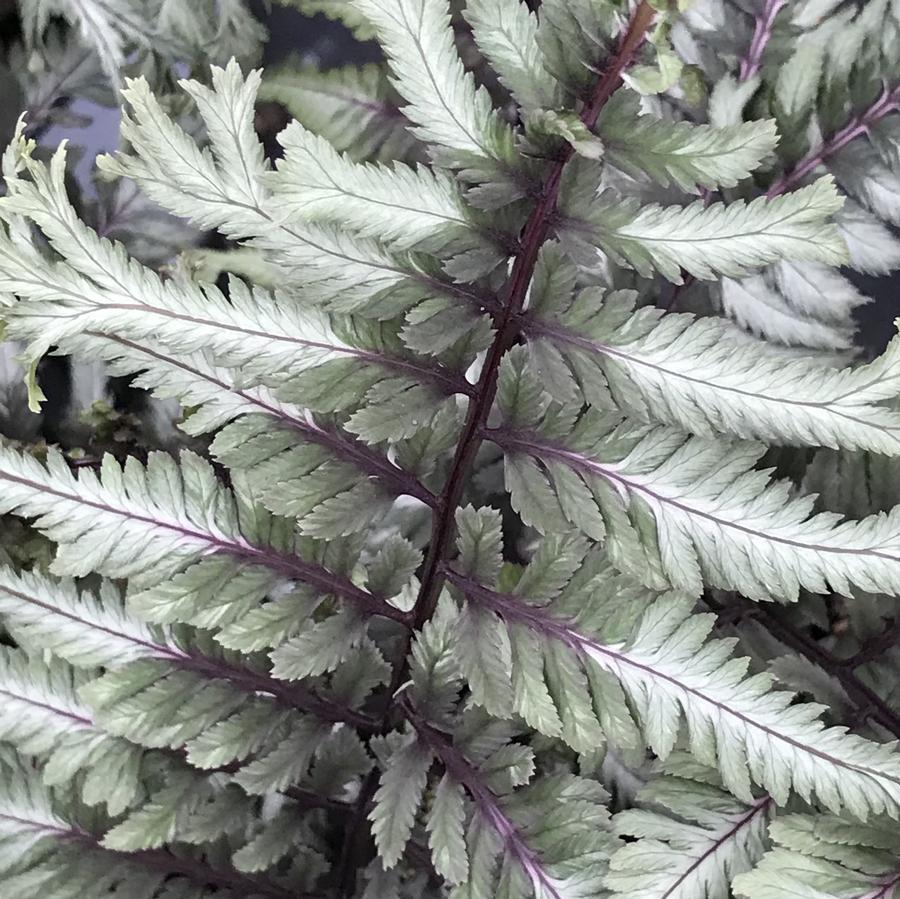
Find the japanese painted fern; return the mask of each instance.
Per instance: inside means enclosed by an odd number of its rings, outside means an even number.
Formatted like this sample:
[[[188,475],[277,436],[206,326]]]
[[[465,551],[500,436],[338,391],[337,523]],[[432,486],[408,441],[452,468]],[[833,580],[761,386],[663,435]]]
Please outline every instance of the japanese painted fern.
[[[25,518],[55,548],[50,566],[10,558],[0,570],[0,617],[7,638],[0,659],[0,891],[5,899],[249,897],[403,899],[696,899],[900,896],[900,648],[900,491],[900,338],[867,363],[852,353],[853,310],[865,301],[850,273],[882,273],[900,266],[900,45],[897,3],[699,1],[684,10],[646,0],[470,0],[451,9],[445,0],[298,2],[306,14],[322,12],[381,44],[387,65],[323,73],[290,63],[268,77],[232,61],[166,92],[142,76],[123,81],[122,152],[99,159],[101,175],[229,243],[163,268],[87,224],[68,195],[66,145],[47,157],[25,118],[3,158],[0,277],[6,337],[20,343],[33,406],[42,400],[35,367],[50,350],[93,362],[182,407],[186,449],[96,462],[22,442],[0,446],[0,514]],[[142,3],[119,3],[130,15],[103,19],[106,2],[25,3],[33,41],[54,12],[69,18],[117,80],[128,50],[164,33]],[[254,126],[258,99],[280,100],[298,117],[281,133],[278,163],[268,160]],[[218,36],[225,44],[239,4],[227,3]]]

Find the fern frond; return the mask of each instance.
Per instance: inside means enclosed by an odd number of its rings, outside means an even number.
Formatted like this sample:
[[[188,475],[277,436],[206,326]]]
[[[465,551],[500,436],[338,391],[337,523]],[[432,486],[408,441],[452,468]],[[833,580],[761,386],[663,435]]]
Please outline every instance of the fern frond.
[[[371,610],[403,621],[402,613],[343,578],[292,553],[290,529],[238,503],[230,492],[219,485],[209,464],[189,452],[182,453],[180,468],[167,454],[152,453],[145,469],[133,458],[122,468],[108,455],[101,466],[102,479],[87,469],[76,480],[59,453],[50,452],[47,467],[10,449],[0,449],[0,478],[7,486],[1,503],[4,511],[37,518],[37,527],[60,546],[52,567],[57,574],[79,576],[95,571],[117,577],[128,575],[145,613],[155,613],[156,620],[233,620],[248,611],[271,591],[295,578],[321,591],[370,606]]]
[[[763,159],[773,151],[778,141],[774,120],[753,121],[720,128],[664,120],[641,114],[638,94],[623,89],[615,94],[602,112],[597,124],[597,132],[603,141],[606,160],[633,177],[643,173],[664,187],[674,184],[687,192],[695,192],[697,188],[733,187],[757,168]]]
[[[880,220],[890,224],[900,223],[900,179],[890,167],[882,163],[874,147],[866,142],[854,142],[843,148],[829,160],[829,166],[840,186],[854,199],[877,215]]]
[[[416,814],[422,801],[432,760],[431,754],[414,739],[410,739],[390,754],[383,767],[379,788],[373,798],[374,806],[370,816],[373,838],[385,868],[392,868],[396,866],[411,836]]]
[[[478,303],[478,297],[450,282],[433,264],[408,254],[391,253],[375,240],[355,237],[333,226],[308,224],[286,215],[278,196],[267,191],[268,168],[261,164],[238,167],[227,176],[223,173],[251,139],[253,103],[259,79],[250,77],[244,80],[236,64],[219,73],[218,91],[210,91],[195,82],[185,82],[184,88],[198,99],[199,107],[207,120],[214,143],[214,156],[200,150],[196,143],[166,115],[144,81],[131,82],[126,96],[132,106],[134,116],[123,123],[123,130],[138,155],[103,159],[99,165],[109,174],[129,177],[161,205],[203,227],[215,227],[236,239],[253,237],[253,244],[266,250],[271,260],[280,265],[287,285],[301,289],[304,296],[337,312],[361,312],[371,318],[387,319],[428,298],[439,297]],[[251,159],[259,160],[262,149],[257,142]],[[489,268],[496,264],[496,253],[488,255]],[[27,160],[28,147],[21,150]]]
[[[880,223],[877,218],[849,200],[835,218],[838,229],[847,247],[849,255],[849,265],[856,270],[868,274],[886,274],[900,267],[900,242],[889,229]]]
[[[420,481],[381,454],[334,425],[319,424],[305,409],[280,401],[265,387],[241,387],[232,383],[233,374],[214,365],[202,352],[187,356],[176,355],[148,342],[140,343],[115,336],[90,334],[61,341],[60,350],[86,358],[101,358],[114,375],[136,375],[132,383],[163,399],[176,398],[191,413],[180,426],[192,436],[217,431],[210,451],[223,464],[244,474],[248,484],[271,512],[295,516],[303,532],[313,534],[317,527],[309,521],[309,529],[302,524],[307,515],[338,496],[367,484],[374,489],[362,512],[374,518],[383,513],[390,497],[410,495],[431,506],[435,497]],[[381,500],[375,486],[382,488]],[[321,455],[318,465],[311,462]]]
[[[251,58],[258,54],[260,41],[265,38],[265,30],[240,0],[224,0],[213,10],[209,3],[185,4],[162,0],[150,6],[140,0],[28,0],[22,7],[23,26],[30,48],[40,47],[50,22],[56,15],[64,18],[78,33],[85,46],[91,49],[112,85],[119,86],[123,68],[134,61],[135,49],[143,54],[154,52],[166,62],[179,62],[190,65],[200,61],[218,63],[233,57]]]
[[[355,405],[368,394],[380,408],[377,413],[363,409],[356,420],[357,432],[376,443],[395,434],[407,437],[417,429],[383,432],[389,421],[385,414],[391,402],[404,402],[408,409],[416,401],[423,409],[421,423],[427,425],[435,411],[434,384],[454,385],[449,392],[466,391],[464,378],[447,372],[443,365],[424,363],[399,347],[389,356],[378,342],[370,349],[352,345],[355,339],[366,345],[366,329],[344,329],[346,339],[338,334],[332,321],[319,311],[309,311],[233,280],[228,298],[211,285],[202,286],[186,280],[165,280],[125,255],[121,246],[104,240],[78,220],[62,186],[64,158],[58,153],[49,172],[39,162],[30,166],[36,181],[8,180],[9,194],[0,204],[33,217],[67,261],[50,264],[23,241],[0,236],[0,281],[22,297],[35,302],[21,303],[9,312],[11,331],[33,341],[30,351],[34,359],[52,344],[90,330],[143,340],[149,337],[183,354],[206,348],[223,366],[242,366],[246,376],[254,372],[271,383],[283,381],[285,371],[293,376],[292,400],[299,391],[304,406],[322,402],[330,412],[340,403],[339,394]]]
[[[853,309],[866,301],[852,287],[845,289],[843,284],[838,285],[846,302],[843,308],[831,316],[824,302],[811,309],[804,309],[779,289],[770,276],[754,275],[743,279],[722,278],[719,285],[721,311],[743,330],[763,338],[769,343],[812,348],[825,351],[848,351],[852,346],[856,326],[852,316]]]
[[[227,680],[147,659],[110,671],[82,686],[80,695],[89,704],[95,721],[105,732],[152,749],[184,750],[191,763],[200,768],[214,768],[208,741],[253,720],[252,712],[259,716],[265,708],[269,713],[270,728],[264,732],[265,743],[256,744],[257,754],[243,766],[233,765],[232,780],[253,795],[285,789],[279,780],[287,759],[297,760],[288,783],[304,774],[311,756],[335,722],[317,714],[305,715],[286,711],[265,697],[256,699],[235,689]],[[227,758],[226,764],[244,760],[254,747],[244,732],[219,748],[218,758]]]
[[[429,844],[436,869],[448,883],[462,883],[468,878],[469,868],[465,839],[465,813],[464,798],[461,792],[448,776],[444,775],[434,792],[434,797],[426,826],[429,833]]]
[[[773,810],[773,800],[766,794],[748,805],[735,800],[715,782],[716,778],[697,764],[674,756],[664,766],[665,774],[654,778],[638,794],[637,807],[625,810],[613,818],[616,833],[636,840],[622,847],[612,858],[606,882],[615,895],[635,899],[727,899],[730,895],[730,883],[735,876],[749,870],[762,855],[768,844],[766,833]]]
[[[565,774],[549,775],[532,780],[534,768],[531,750],[509,741],[499,732],[493,735],[468,733],[464,722],[452,742],[408,704],[404,712],[412,729],[406,737],[394,741],[387,756],[373,814],[383,864],[392,866],[405,846],[417,812],[422,803],[428,767],[436,760],[444,769],[426,822],[435,863],[456,888],[451,894],[456,899],[488,899],[499,894],[515,899],[591,895],[601,889],[609,851],[616,843],[609,831],[609,816],[602,804],[605,794],[598,783]],[[465,849],[451,869],[446,862],[452,846]],[[403,821],[396,821],[393,812],[403,810]]]
[[[473,159],[511,161],[513,147],[512,131],[493,112],[489,94],[482,88],[476,88],[472,75],[465,72],[455,49],[450,26],[449,4],[444,0],[354,0],[352,7],[372,23],[391,64],[395,86],[408,103],[403,112],[415,123],[417,137],[449,151],[450,165],[465,165]]]
[[[892,899],[900,888],[900,844],[894,822],[878,821],[862,826],[826,816],[792,815],[774,821],[769,832],[777,847],[768,852],[753,871],[739,875],[734,882],[735,895],[749,899],[780,899],[784,894],[784,884],[789,881],[792,889],[811,899],[824,899],[834,894],[833,884],[840,884],[841,895],[862,899]]]
[[[41,129],[61,115],[60,102],[64,96],[79,96],[89,94],[105,102],[111,102],[112,88],[98,56],[90,46],[86,46],[79,41],[62,39],[51,31],[46,34],[40,44],[31,48],[30,57],[34,71],[23,86],[26,101],[25,105],[29,131]],[[13,69],[27,70],[24,48],[20,55],[13,50],[10,56]]]
[[[206,763],[229,752],[235,741],[259,739],[248,735],[248,727],[262,715],[273,729],[280,728],[296,710],[307,711],[327,722],[348,721],[364,725],[369,719],[352,711],[384,676],[374,663],[368,677],[349,678],[356,688],[363,685],[364,695],[347,704],[353,708],[342,709],[337,703],[300,686],[277,681],[257,665],[223,653],[215,644],[176,636],[164,626],[148,626],[127,613],[117,589],[105,581],[98,595],[85,591],[79,593],[71,583],[27,573],[17,574],[6,568],[0,570],[0,613],[6,626],[31,649],[47,650],[76,667],[94,669],[101,666],[112,672],[123,669],[125,682],[150,675],[145,687],[162,678],[168,678],[168,686],[176,695],[175,708],[185,704],[185,698],[205,683],[214,682],[219,709],[212,708],[213,717],[196,731],[197,742],[188,747],[194,754],[191,761],[201,767],[213,767],[246,757],[238,751],[221,762]],[[283,598],[283,639],[301,626],[309,608],[292,604],[290,597]],[[138,708],[122,718],[126,737],[145,727],[146,709]],[[227,643],[228,627],[220,633],[218,643]],[[205,733],[215,746],[207,746]],[[140,691],[135,687],[127,696]]]
[[[154,201],[204,228],[217,228],[233,238],[254,237],[288,266],[307,265],[320,270],[319,286],[328,278],[330,295],[336,297],[347,291],[363,292],[359,300],[368,300],[414,273],[414,269],[404,268],[374,241],[352,240],[337,230],[289,221],[264,186],[268,168],[263,161],[262,148],[253,130],[253,108],[259,83],[258,72],[243,77],[239,67],[233,63],[225,70],[216,70],[215,89],[208,89],[196,82],[183,81],[182,86],[195,100],[214,141],[214,152],[201,151],[195,141],[168,117],[144,80],[131,81],[124,95],[133,112],[123,123],[122,132],[138,155],[106,157],[98,163],[107,175],[131,177]],[[248,154],[244,165],[234,165],[244,153]],[[34,166],[28,167],[35,178]]]
[[[747,661],[730,658],[733,641],[707,640],[713,617],[691,614],[694,600],[674,593],[646,600],[626,613],[633,625],[603,613],[622,605],[622,596],[596,587],[610,580],[603,562],[589,555],[581,565],[585,545],[563,539],[549,539],[524,573],[514,593],[497,592],[449,569],[448,578],[466,601],[463,617],[475,607],[512,641],[522,632],[531,632],[541,640],[539,655],[519,654],[504,677],[543,684],[563,723],[561,736],[576,749],[594,738],[589,736],[605,719],[613,740],[632,723],[629,705],[649,747],[663,760],[672,752],[684,720],[689,748],[701,763],[717,767],[728,790],[745,802],[754,803],[751,781],[763,787],[779,805],[787,802],[792,788],[808,801],[816,801],[837,813],[844,809],[864,820],[872,814],[900,815],[900,757],[892,746],[871,743],[836,727],[826,728],[819,718],[823,707],[812,704],[792,704],[791,693],[772,691],[768,675],[746,677]],[[543,576],[560,558],[574,575],[570,584],[556,571],[556,588],[530,595],[530,582]],[[518,691],[506,714],[519,713],[534,727],[540,723],[527,692]]]
[[[491,437],[508,451],[507,484],[522,515],[541,529],[540,500],[532,496],[551,480],[550,505],[544,507],[554,526],[560,521],[559,508],[566,508],[563,518],[596,535],[596,508],[606,517],[612,551],[620,564],[633,573],[660,568],[671,584],[699,596],[703,581],[727,589],[737,589],[754,599],[795,601],[800,587],[815,592],[850,593],[853,587],[896,595],[900,587],[897,580],[897,516],[868,518],[858,522],[842,522],[840,516],[824,513],[813,515],[813,498],[792,495],[786,482],[769,483],[768,473],[752,468],[763,454],[759,445],[725,445],[662,430],[636,440],[601,426],[611,447],[622,439],[632,447],[623,454],[603,449],[595,442],[597,421],[586,418],[572,440],[561,444],[521,435],[498,433]],[[656,531],[638,539],[643,528]],[[778,570],[779,580],[772,579],[769,572]]]
[[[131,43],[147,48],[155,35],[142,14],[139,0],[40,0],[40,2],[24,4],[23,26],[30,42],[35,44],[40,42],[40,37],[52,15],[62,15],[73,27],[77,27],[85,44],[91,47],[98,57],[107,75],[113,83],[118,83],[127,48]]]
[[[538,19],[521,0],[471,0],[466,5],[464,14],[472,28],[475,40],[482,54],[488,59],[503,85],[510,91],[518,105],[525,110],[556,108],[560,105],[560,92],[548,79],[542,52],[537,42]]]
[[[0,740],[13,746],[23,755],[42,757],[42,777],[48,786],[65,784],[77,776],[82,777],[80,795],[87,805],[105,804],[110,814],[117,815],[141,797],[143,788],[141,780],[144,750],[119,738],[107,734],[96,725],[92,711],[78,696],[79,688],[89,681],[91,675],[75,671],[63,662],[52,658],[45,661],[36,656],[30,657],[23,651],[4,648],[0,654],[0,694],[3,698],[3,711],[0,715]]]
[[[364,358],[367,352],[355,349],[337,335],[327,318],[315,312],[304,312],[263,292],[250,290],[238,280],[232,280],[229,298],[212,286],[183,281],[164,281],[147,269],[128,264],[120,248],[110,244],[98,248],[90,277],[65,264],[48,265],[37,256],[2,240],[3,282],[33,303],[22,303],[8,313],[18,334],[33,336],[35,356],[66,338],[86,332],[114,333],[143,340],[151,337],[183,354],[206,349],[225,366],[247,366],[250,372],[256,359],[256,379],[264,372],[271,382],[284,370],[298,373],[344,357]],[[44,277],[37,271],[27,272],[18,267],[25,261],[42,266]],[[46,339],[34,339],[42,330],[37,320],[42,320]]]
[[[214,777],[199,777],[193,772],[169,769],[158,788],[154,787],[145,803],[114,824],[105,834],[102,841],[103,848],[117,852],[142,853],[175,843],[191,846],[218,843],[217,858],[222,867],[247,874],[261,874],[276,865],[291,850],[306,865],[301,874],[296,865],[285,877],[283,872],[272,871],[270,876],[282,887],[292,887],[298,891],[305,885],[311,886],[319,878],[324,860],[308,843],[309,827],[298,807],[293,801],[286,801],[273,820],[258,811],[259,803],[232,784],[224,786]],[[280,825],[283,831],[280,841],[272,840],[272,828]],[[246,823],[243,828],[236,823],[242,818]]]
[[[352,66],[322,71],[315,66],[297,61],[291,61],[267,70],[259,90],[259,100],[279,102],[307,129],[325,138],[337,152],[347,153],[355,161],[372,161],[408,160],[421,155],[421,147],[409,130],[410,123],[398,108],[398,100],[382,67],[374,64],[358,67]]]
[[[19,764],[13,768],[6,764],[0,788],[0,839],[3,849],[0,859],[0,874],[8,899],[27,899],[34,896],[35,884],[57,899],[76,899],[80,896],[99,895],[114,890],[124,895],[163,896],[173,888],[183,895],[263,899],[289,899],[298,893],[265,879],[241,874],[227,866],[220,866],[195,851],[148,850],[138,853],[119,852],[102,848],[102,838],[79,823],[75,817],[56,810],[51,795],[38,781],[36,775]]]
[[[758,198],[748,203],[737,201],[726,205],[717,203],[707,206],[698,201],[686,207],[641,206],[630,199],[618,200],[607,194],[592,202],[589,227],[590,241],[614,260],[633,268],[646,278],[657,271],[674,284],[683,283],[682,270],[699,279],[713,280],[717,275],[740,276],[781,259],[840,265],[847,260],[846,250],[834,225],[828,223],[829,217],[841,208],[842,202],[829,176],[810,186],[774,199]],[[568,239],[568,231],[562,231],[561,238]],[[577,227],[572,226],[577,240]]]
[[[575,526],[597,540],[605,537],[614,562],[652,586],[670,585],[699,596],[705,583],[742,592],[753,599],[795,601],[801,587],[812,592],[837,592],[849,595],[853,587],[896,595],[900,589],[897,515],[871,516],[857,522],[829,513],[812,514],[814,497],[795,494],[788,481],[770,482],[769,473],[753,469],[763,450],[758,444],[708,440],[661,428],[636,427],[591,410],[577,418],[540,403],[540,386],[530,378],[524,391],[515,363],[508,365],[500,400],[508,425],[489,431],[489,438],[505,449],[506,480],[513,504],[526,521],[545,534]]]
[[[196,812],[202,803],[210,798],[213,792],[213,786],[209,778],[198,777],[191,771],[172,771],[167,774],[165,785],[153,792],[139,808],[132,810],[103,836],[103,847],[117,851],[140,851],[159,848],[178,839],[188,816]]]
[[[584,95],[594,80],[594,73],[605,70],[614,45],[613,40],[622,30],[627,12],[614,2],[572,3],[567,0],[548,0],[541,4],[537,42],[542,51],[547,70],[570,95],[577,97]]]
[[[471,249],[484,243],[477,233],[458,187],[450,176],[421,167],[413,168],[397,162],[391,167],[374,164],[360,165],[338,154],[327,141],[307,131],[294,121],[278,137],[286,152],[275,173],[269,177],[269,185],[286,212],[306,221],[336,224],[365,236],[407,249],[417,246],[436,252],[455,244],[460,249]]]
[[[608,406],[610,393],[618,408],[701,435],[727,432],[743,438],[803,445],[860,448],[889,453],[897,452],[900,418],[885,404],[895,394],[894,380],[900,372],[896,339],[875,363],[847,370],[832,369],[747,337],[719,318],[664,313],[652,307],[634,308],[634,294],[622,290],[605,296],[599,287],[573,292],[577,272],[553,249],[546,247],[523,323],[532,364],[546,390],[561,404],[579,394],[600,408]]]
[[[23,50],[0,48],[0,76],[38,104],[2,156],[0,299],[9,372],[41,419],[19,436],[46,442],[0,448],[0,518],[19,518],[0,540],[0,672],[0,859],[2,898],[272,899],[649,899],[764,899],[785,892],[870,899],[900,891],[893,821],[900,820],[899,732],[895,598],[900,595],[900,510],[892,480],[900,454],[898,338],[872,363],[854,358],[856,311],[867,298],[840,266],[880,274],[898,267],[898,211],[900,18],[889,0],[864,3],[711,0],[684,10],[657,0],[286,0],[308,16],[322,12],[382,46],[385,65],[321,73],[292,61],[269,79],[250,69],[260,32],[242,0],[22,0]],[[82,192],[76,154],[39,150],[55,103],[118,102],[94,52],[81,46],[90,30],[109,76],[125,74],[122,151],[101,159],[98,195]],[[56,428],[50,353],[73,358],[78,408],[82,369],[114,404]],[[300,117],[273,143],[279,112],[258,102],[280,100]],[[39,67],[73,64],[50,85]]]
[[[410,694],[417,709],[431,721],[446,726],[451,722],[463,683],[455,653],[456,637],[455,633],[456,613],[451,602],[440,602],[435,615],[416,635],[411,648],[410,675]]]
[[[164,631],[155,633],[152,628],[128,615],[124,609],[119,591],[109,582],[104,582],[98,597],[87,591],[79,592],[72,581],[50,579],[35,572],[15,572],[6,566],[0,569],[0,611],[5,625],[25,645],[49,651],[76,667],[96,668],[123,665],[138,659],[175,657],[179,655],[170,635]]]

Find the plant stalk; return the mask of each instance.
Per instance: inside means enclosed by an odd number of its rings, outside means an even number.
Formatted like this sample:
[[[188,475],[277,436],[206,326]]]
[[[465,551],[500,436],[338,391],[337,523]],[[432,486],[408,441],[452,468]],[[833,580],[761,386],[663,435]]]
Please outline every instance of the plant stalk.
[[[444,488],[437,500],[428,552],[424,563],[419,594],[410,615],[411,630],[401,639],[382,713],[382,730],[388,730],[395,695],[408,676],[408,658],[414,634],[433,616],[445,579],[443,566],[452,548],[455,530],[455,515],[483,437],[482,432],[495,398],[502,358],[518,338],[519,320],[541,248],[547,239],[557,208],[564,169],[574,155],[574,148],[567,146],[548,173],[538,200],[523,229],[518,251],[506,286],[504,307],[495,317],[495,335],[476,385]],[[656,13],[646,0],[641,0],[613,56],[581,113],[581,120],[589,129],[593,128],[605,104],[622,82],[622,75],[643,43]],[[362,852],[359,835],[365,822],[365,812],[377,789],[378,777],[374,769],[364,784],[359,796],[356,813],[348,830],[341,866],[341,895],[350,896],[355,888],[356,859]]]

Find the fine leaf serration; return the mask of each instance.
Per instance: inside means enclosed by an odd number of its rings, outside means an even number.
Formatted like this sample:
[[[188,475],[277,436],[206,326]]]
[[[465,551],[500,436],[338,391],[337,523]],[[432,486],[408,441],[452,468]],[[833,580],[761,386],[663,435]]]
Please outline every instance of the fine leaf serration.
[[[23,53],[86,59],[122,105],[121,150],[98,158],[98,199],[80,195],[69,149],[40,144],[53,119],[44,84],[1,158],[0,317],[23,371],[32,410],[47,404],[46,356],[64,356],[143,390],[180,427],[134,435],[115,409],[83,418],[85,441],[5,441],[0,448],[0,517],[23,521],[0,555],[0,894],[6,899],[139,899],[663,899],[888,898],[900,892],[900,722],[898,678],[900,337],[866,360],[854,350],[855,313],[867,300],[853,273],[884,274],[900,266],[898,5],[661,0],[284,0],[308,17],[322,14],[382,49],[382,62],[327,71],[293,60],[268,73],[253,67],[256,32],[242,3],[23,0]],[[178,259],[148,224],[162,215],[194,237]],[[275,138],[259,112],[275,100],[294,117]]]

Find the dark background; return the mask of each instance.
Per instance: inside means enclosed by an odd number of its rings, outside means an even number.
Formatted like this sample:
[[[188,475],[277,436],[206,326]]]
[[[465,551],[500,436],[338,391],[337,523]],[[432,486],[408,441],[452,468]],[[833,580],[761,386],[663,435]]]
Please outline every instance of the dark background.
[[[341,25],[331,22],[321,15],[306,19],[293,9],[275,6],[268,10],[266,0],[251,0],[249,5],[255,14],[268,28],[270,37],[263,54],[263,65],[277,64],[293,54],[310,55],[315,57],[323,68],[329,68],[349,62],[364,62],[377,61],[380,57],[379,49],[374,43],[360,44]]]

